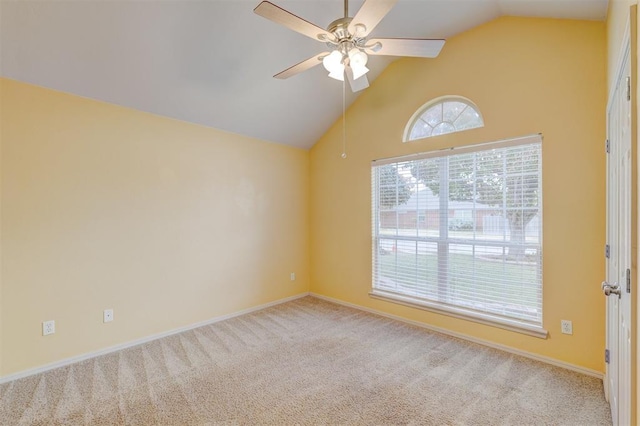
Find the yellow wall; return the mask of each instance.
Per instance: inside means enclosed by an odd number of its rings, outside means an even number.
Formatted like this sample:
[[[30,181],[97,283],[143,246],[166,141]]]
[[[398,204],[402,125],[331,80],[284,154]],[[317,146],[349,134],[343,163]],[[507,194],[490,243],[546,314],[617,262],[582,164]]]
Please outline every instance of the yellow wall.
[[[310,153],[0,78],[0,227],[2,231],[0,289],[0,375],[6,375],[311,290],[335,298],[601,371],[604,342],[604,304],[598,284],[604,275],[604,160],[602,144],[605,135],[606,69],[607,60],[604,23],[518,18],[502,18],[448,40],[437,60],[402,59],[392,64],[348,111],[347,160],[340,159],[342,141],[340,120],[316,145]],[[369,298],[371,274],[370,161],[374,159],[529,134],[543,132],[544,202],[544,324],[551,336],[544,340]],[[402,145],[402,131],[413,112],[429,99],[448,94],[462,95],[474,101],[484,114],[486,127]],[[41,337],[41,321],[56,319],[56,335]],[[574,320],[574,336],[559,334],[560,319]],[[102,309],[115,309],[115,322],[102,324]],[[289,281],[290,271],[298,273],[296,282]]]
[[[605,241],[605,159],[604,154],[606,87],[606,44],[604,23],[527,18],[503,17],[448,40],[439,58],[433,60],[403,59],[393,63],[351,107],[347,115],[347,160],[340,159],[342,139],[340,121],[312,148],[311,155],[311,287],[313,292],[403,317],[603,372],[605,305],[598,285],[604,275],[603,249]],[[371,224],[370,160],[447,147],[508,138],[539,132],[543,133],[543,247],[544,325],[549,331],[549,338],[545,340],[375,299],[368,296],[371,285]],[[485,128],[403,144],[401,140],[404,127],[411,116],[426,101],[444,95],[462,95],[476,103],[484,115]],[[560,333],[560,319],[573,320],[574,335]]]
[[[1,171],[2,285],[2,361],[1,376],[165,331],[308,291],[308,202],[309,152],[269,143],[4,79],[0,80],[2,145]],[[41,321],[55,319],[57,334],[41,337]],[[102,324],[102,310],[113,307],[116,321]],[[289,280],[290,271],[298,273],[295,283]]]

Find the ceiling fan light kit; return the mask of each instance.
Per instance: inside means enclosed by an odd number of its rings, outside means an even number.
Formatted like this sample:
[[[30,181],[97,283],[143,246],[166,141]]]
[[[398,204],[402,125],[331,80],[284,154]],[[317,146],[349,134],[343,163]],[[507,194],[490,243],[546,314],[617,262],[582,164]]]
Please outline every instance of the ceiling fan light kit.
[[[323,58],[323,65],[328,72],[329,70],[329,77],[333,78],[337,80],[344,81],[344,72],[345,68],[343,56],[338,50],[334,50],[328,55]]]
[[[276,78],[285,79],[309,69],[321,63],[329,73],[329,77],[342,81],[347,77],[352,91],[356,92],[369,86],[366,74],[369,70],[366,66],[370,55],[401,56],[409,56],[433,58],[437,56],[444,44],[444,40],[418,39],[368,39],[369,35],[395,4],[398,0],[366,0],[353,18],[348,16],[348,0],[344,0],[344,16],[332,22],[325,30],[283,9],[268,1],[263,1],[253,10],[256,14],[313,39],[326,43],[330,50],[311,57],[275,75]]]
[[[366,66],[368,59],[368,57],[366,53],[357,48],[344,45],[334,50],[329,54],[323,57],[323,65],[328,72],[330,77],[340,81],[344,81],[344,75],[346,66],[350,67],[353,73],[354,81],[365,75],[369,70]]]
[[[349,62],[354,74],[354,79],[358,79],[369,71],[369,70],[366,66],[368,59],[367,53],[357,49],[353,49],[349,51]]]

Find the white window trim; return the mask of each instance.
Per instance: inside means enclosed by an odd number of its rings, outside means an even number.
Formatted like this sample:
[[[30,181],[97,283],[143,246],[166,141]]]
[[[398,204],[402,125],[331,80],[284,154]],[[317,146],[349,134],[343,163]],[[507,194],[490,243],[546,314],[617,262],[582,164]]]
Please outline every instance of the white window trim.
[[[449,306],[427,300],[419,300],[414,297],[404,296],[399,294],[378,289],[371,289],[373,290],[369,293],[370,297],[428,311],[453,317],[499,328],[543,339],[548,338],[548,331],[542,327],[532,325],[528,325],[518,321],[492,315],[488,313],[475,311],[459,307]]]
[[[372,287],[370,297],[432,312],[491,326],[543,339],[548,338],[548,331],[541,325],[528,324],[524,321],[504,317],[457,306],[453,306],[413,296],[406,296],[394,292],[390,292]],[[479,151],[483,146],[490,146],[494,148],[502,148],[533,143],[538,143],[542,141],[542,135],[540,133],[509,139],[459,147],[453,147],[440,150],[395,157],[373,160],[370,166],[379,166],[407,161],[441,157],[449,155],[455,150],[456,154]]]
[[[406,155],[405,156],[393,157],[372,160],[371,166],[379,166],[407,161],[413,161],[417,160],[447,156],[453,151],[457,154],[463,154],[467,152],[473,152],[483,149],[481,147],[502,148],[539,142],[543,136],[539,133],[510,139],[483,143],[458,147],[451,147],[438,150]]]

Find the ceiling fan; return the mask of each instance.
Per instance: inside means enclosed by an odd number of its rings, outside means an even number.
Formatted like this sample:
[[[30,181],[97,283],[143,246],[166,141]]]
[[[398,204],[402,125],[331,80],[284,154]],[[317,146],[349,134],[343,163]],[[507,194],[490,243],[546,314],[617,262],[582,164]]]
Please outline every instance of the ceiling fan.
[[[326,30],[319,27],[283,9],[268,1],[263,1],[253,10],[256,14],[306,36],[325,43],[329,49],[297,64],[275,75],[275,78],[286,79],[322,63],[332,78],[344,81],[345,74],[353,92],[367,88],[369,84],[366,74],[369,70],[366,66],[369,55],[406,56],[432,58],[437,57],[446,40],[395,38],[368,38],[369,35],[395,4],[399,0],[366,0],[354,17],[348,17],[348,0],[344,0],[344,16],[330,23]]]

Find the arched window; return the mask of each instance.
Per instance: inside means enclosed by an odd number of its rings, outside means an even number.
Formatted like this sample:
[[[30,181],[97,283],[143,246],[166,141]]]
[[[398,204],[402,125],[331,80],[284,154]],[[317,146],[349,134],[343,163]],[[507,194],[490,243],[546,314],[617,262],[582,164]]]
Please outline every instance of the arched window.
[[[418,139],[446,134],[484,126],[483,118],[478,109],[471,101],[465,98],[456,96],[448,96],[435,99],[428,102],[419,109],[412,117],[406,127],[403,141],[406,142]]]

